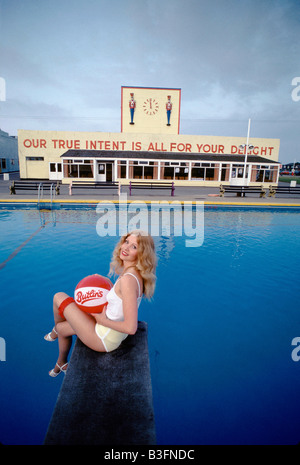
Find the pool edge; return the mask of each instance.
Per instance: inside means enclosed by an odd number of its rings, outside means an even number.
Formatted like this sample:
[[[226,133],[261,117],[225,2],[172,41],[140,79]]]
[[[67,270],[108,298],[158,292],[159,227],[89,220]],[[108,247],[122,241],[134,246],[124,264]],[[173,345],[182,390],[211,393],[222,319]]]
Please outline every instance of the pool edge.
[[[77,205],[84,204],[100,204],[112,203],[116,204],[129,203],[163,204],[164,203],[168,204],[177,202],[186,205],[190,204],[193,205],[200,205],[231,206],[255,206],[266,207],[264,206],[273,207],[300,207],[300,203],[280,202],[249,202],[245,201],[241,202],[229,201],[187,200],[180,199],[172,200],[146,200],[142,199],[126,200],[119,200],[107,199],[103,200],[87,199],[67,200],[69,199],[62,199],[58,200],[53,200],[53,204],[64,204],[68,205],[73,204]],[[9,204],[38,204],[37,199],[16,199],[12,200],[8,199],[0,199],[0,203]],[[44,203],[51,203],[45,200]]]

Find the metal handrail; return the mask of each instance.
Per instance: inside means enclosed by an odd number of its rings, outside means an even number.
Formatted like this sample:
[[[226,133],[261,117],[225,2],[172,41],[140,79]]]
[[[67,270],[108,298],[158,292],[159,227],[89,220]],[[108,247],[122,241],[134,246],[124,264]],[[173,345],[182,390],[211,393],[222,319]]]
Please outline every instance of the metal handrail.
[[[39,206],[44,197],[43,196],[43,183],[40,183],[38,187],[38,206]],[[52,210],[52,206],[53,200],[55,196],[55,184],[53,183],[51,183],[50,188],[50,200],[51,208]]]
[[[42,183],[39,183],[38,190],[38,203],[40,203],[41,197]]]

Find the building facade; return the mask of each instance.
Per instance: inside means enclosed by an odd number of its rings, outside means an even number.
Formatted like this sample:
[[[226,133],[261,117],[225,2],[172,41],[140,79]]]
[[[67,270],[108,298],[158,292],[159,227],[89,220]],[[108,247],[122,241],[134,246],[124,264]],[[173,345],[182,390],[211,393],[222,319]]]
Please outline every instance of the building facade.
[[[8,173],[12,172],[19,171],[18,147],[18,142],[16,136],[10,136],[7,132],[0,130],[0,173]]]
[[[19,130],[18,135],[19,147],[20,175],[21,179],[42,179],[61,180],[65,183],[75,180],[90,180],[107,182],[116,181],[126,184],[131,180],[161,182],[165,181],[183,185],[210,185],[217,186],[223,183],[237,183],[242,179],[249,184],[278,183],[279,167],[279,139],[250,138],[252,149],[247,151],[247,167],[245,173],[245,158],[246,148],[239,147],[246,142],[244,137],[231,137],[188,135],[179,135],[181,89],[169,89],[122,87],[121,92],[121,133],[93,132],[37,131]]]

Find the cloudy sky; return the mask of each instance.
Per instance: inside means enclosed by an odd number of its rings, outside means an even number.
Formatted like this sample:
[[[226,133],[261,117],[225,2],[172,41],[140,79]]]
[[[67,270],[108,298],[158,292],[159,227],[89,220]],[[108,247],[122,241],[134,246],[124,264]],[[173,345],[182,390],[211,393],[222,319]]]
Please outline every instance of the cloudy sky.
[[[248,118],[251,118],[251,136],[281,138],[280,162],[300,161],[300,0],[48,0],[0,0],[0,84],[5,82],[5,92],[0,88],[0,128],[15,136],[20,129],[120,132],[121,86],[170,87],[182,89],[180,134],[239,136],[247,135]]]

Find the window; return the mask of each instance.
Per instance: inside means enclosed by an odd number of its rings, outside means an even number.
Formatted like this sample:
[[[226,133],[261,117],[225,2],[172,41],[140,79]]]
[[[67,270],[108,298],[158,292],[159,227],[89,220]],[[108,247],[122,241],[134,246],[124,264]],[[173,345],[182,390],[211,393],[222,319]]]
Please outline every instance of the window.
[[[80,159],[82,160],[65,160],[63,161],[64,171],[64,177],[81,178],[93,178],[93,160],[87,160]]]
[[[54,173],[57,172],[62,172],[62,164],[60,163],[50,163],[50,172]]]
[[[203,168],[193,167],[191,173],[192,180],[193,179],[197,179],[204,180],[205,174],[205,169]]]
[[[181,180],[185,180],[188,179],[188,168],[181,167],[177,167],[176,169],[175,167],[175,179]]]
[[[265,182],[270,182],[272,180],[271,176],[271,172],[270,170],[266,170],[265,173]]]
[[[229,179],[230,165],[228,164],[222,164],[221,173],[221,181],[229,181]]]
[[[130,160],[128,168],[128,175],[129,179],[157,179],[158,169],[158,162],[155,162],[147,160]],[[126,176],[126,167],[120,166],[122,162],[118,161],[118,177],[125,178]]]
[[[145,166],[144,169],[144,179],[153,179],[153,166]]]
[[[209,180],[213,180],[214,178],[214,168],[207,168],[206,171],[206,179]]]
[[[174,169],[175,169],[174,167],[166,166],[164,167],[163,175],[163,179],[172,179],[173,181],[174,177]],[[166,165],[166,163],[164,164]]]
[[[161,165],[162,170],[161,173],[161,177],[162,179],[171,180],[178,179],[183,180],[188,179],[189,169],[186,163],[184,162],[178,162],[172,161],[170,162],[162,162]]]
[[[243,178],[244,176],[244,164],[234,164],[232,167],[232,172],[231,177],[234,178]],[[246,179],[248,177],[249,165],[247,165]]]
[[[252,167],[251,181],[258,182],[276,182],[277,177],[278,167],[273,165],[257,165]]]
[[[117,177],[119,178],[126,179],[126,175],[127,171],[126,172],[127,161],[125,160],[118,160],[117,163]]]
[[[126,166],[122,165],[121,168],[120,173],[120,177],[124,179],[125,177],[126,179]]]
[[[134,166],[133,169],[133,178],[142,179],[143,175],[143,167],[141,166]]]
[[[79,164],[78,167],[79,173],[79,177],[83,177],[92,178],[93,176],[92,167],[91,163],[88,164],[84,163],[83,164]]]
[[[201,180],[218,180],[219,172],[219,164],[202,162],[201,163],[197,162],[196,163],[192,163],[191,175],[191,179],[196,180],[196,179]]]
[[[99,164],[98,167],[98,174],[105,174],[105,164]]]

